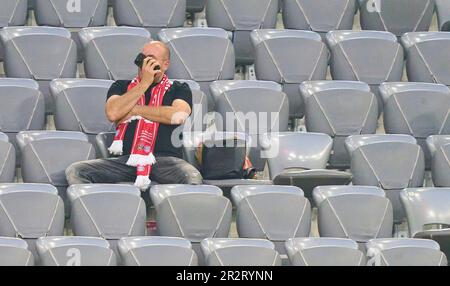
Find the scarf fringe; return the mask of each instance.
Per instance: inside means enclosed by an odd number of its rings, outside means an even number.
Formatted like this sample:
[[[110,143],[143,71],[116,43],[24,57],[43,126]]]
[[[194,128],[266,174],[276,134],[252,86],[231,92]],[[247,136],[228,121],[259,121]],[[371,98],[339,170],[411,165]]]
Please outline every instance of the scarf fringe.
[[[151,181],[148,176],[137,176],[134,186],[138,187],[142,192],[145,192],[149,187],[151,183]]]
[[[109,153],[113,155],[122,155],[123,153],[123,141],[121,140],[114,140],[110,147],[108,149]]]
[[[156,159],[153,154],[154,153],[151,153],[147,155],[133,154],[131,154],[126,164],[129,166],[133,166],[136,167],[139,165],[141,166],[152,165],[156,163]]]

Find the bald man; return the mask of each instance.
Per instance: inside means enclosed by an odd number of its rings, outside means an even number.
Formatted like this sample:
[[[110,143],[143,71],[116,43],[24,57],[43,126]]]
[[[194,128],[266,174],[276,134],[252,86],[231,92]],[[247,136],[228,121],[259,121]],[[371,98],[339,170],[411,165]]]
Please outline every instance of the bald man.
[[[187,83],[174,82],[164,95],[162,105],[158,107],[148,106],[151,96],[152,90],[163,78],[170,65],[170,50],[163,42],[153,41],[143,47],[142,52],[146,57],[141,68],[138,69],[139,84],[128,90],[131,81],[119,80],[113,83],[108,92],[105,110],[108,119],[117,124],[128,120],[133,116],[140,116],[151,121],[160,122],[153,153],[156,158],[156,162],[152,167],[150,179],[161,184],[201,184],[203,179],[197,169],[182,159],[182,147],[175,147],[171,140],[172,132],[185,121],[192,111],[192,93]],[[128,125],[123,142],[123,154],[118,157],[86,161],[73,164],[66,171],[66,176],[69,184],[104,183],[135,182],[136,176],[136,168],[126,164],[131,153],[137,123],[136,119]],[[147,104],[143,106],[137,104],[143,93]],[[156,66],[161,68],[155,71]]]

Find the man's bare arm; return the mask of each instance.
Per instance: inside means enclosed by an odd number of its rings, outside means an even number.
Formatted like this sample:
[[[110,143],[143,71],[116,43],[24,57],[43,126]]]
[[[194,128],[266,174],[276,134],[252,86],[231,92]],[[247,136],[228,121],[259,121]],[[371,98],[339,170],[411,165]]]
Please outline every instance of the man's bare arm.
[[[184,123],[191,113],[191,108],[187,102],[180,99],[176,99],[171,106],[162,106],[158,107],[144,106],[135,106],[132,111],[132,115],[138,115],[143,117],[149,120],[157,122],[168,125],[180,125]]]

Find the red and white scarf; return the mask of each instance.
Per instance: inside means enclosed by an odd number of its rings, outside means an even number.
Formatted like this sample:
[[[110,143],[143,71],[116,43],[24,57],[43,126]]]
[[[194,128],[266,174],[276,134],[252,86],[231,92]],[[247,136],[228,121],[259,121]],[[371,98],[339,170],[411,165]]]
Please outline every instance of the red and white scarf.
[[[140,116],[134,116],[126,121],[121,123],[117,126],[116,133],[112,144],[108,149],[111,154],[116,155],[123,155],[123,142],[129,123],[134,120],[138,120],[136,127],[131,153],[126,165],[137,167],[137,177],[135,183],[136,186],[142,190],[146,190],[150,185],[151,182],[149,177],[151,173],[151,167],[156,161],[153,153],[160,123],[148,120]],[[165,93],[169,90],[172,84],[165,74],[162,79],[152,90],[149,106],[158,107],[162,105],[163,100]],[[136,78],[128,85],[128,91],[140,83],[140,78]],[[141,106],[145,106],[145,94],[143,94],[137,104]]]

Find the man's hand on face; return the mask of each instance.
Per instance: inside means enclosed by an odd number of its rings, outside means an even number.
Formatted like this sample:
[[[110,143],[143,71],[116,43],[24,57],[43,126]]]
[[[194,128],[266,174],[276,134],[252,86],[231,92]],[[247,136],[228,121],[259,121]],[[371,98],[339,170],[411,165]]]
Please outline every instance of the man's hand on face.
[[[158,70],[154,70],[156,66],[161,65],[156,60],[150,57],[148,57],[144,60],[141,72],[141,82],[149,87],[154,81],[157,76],[162,71]]]

